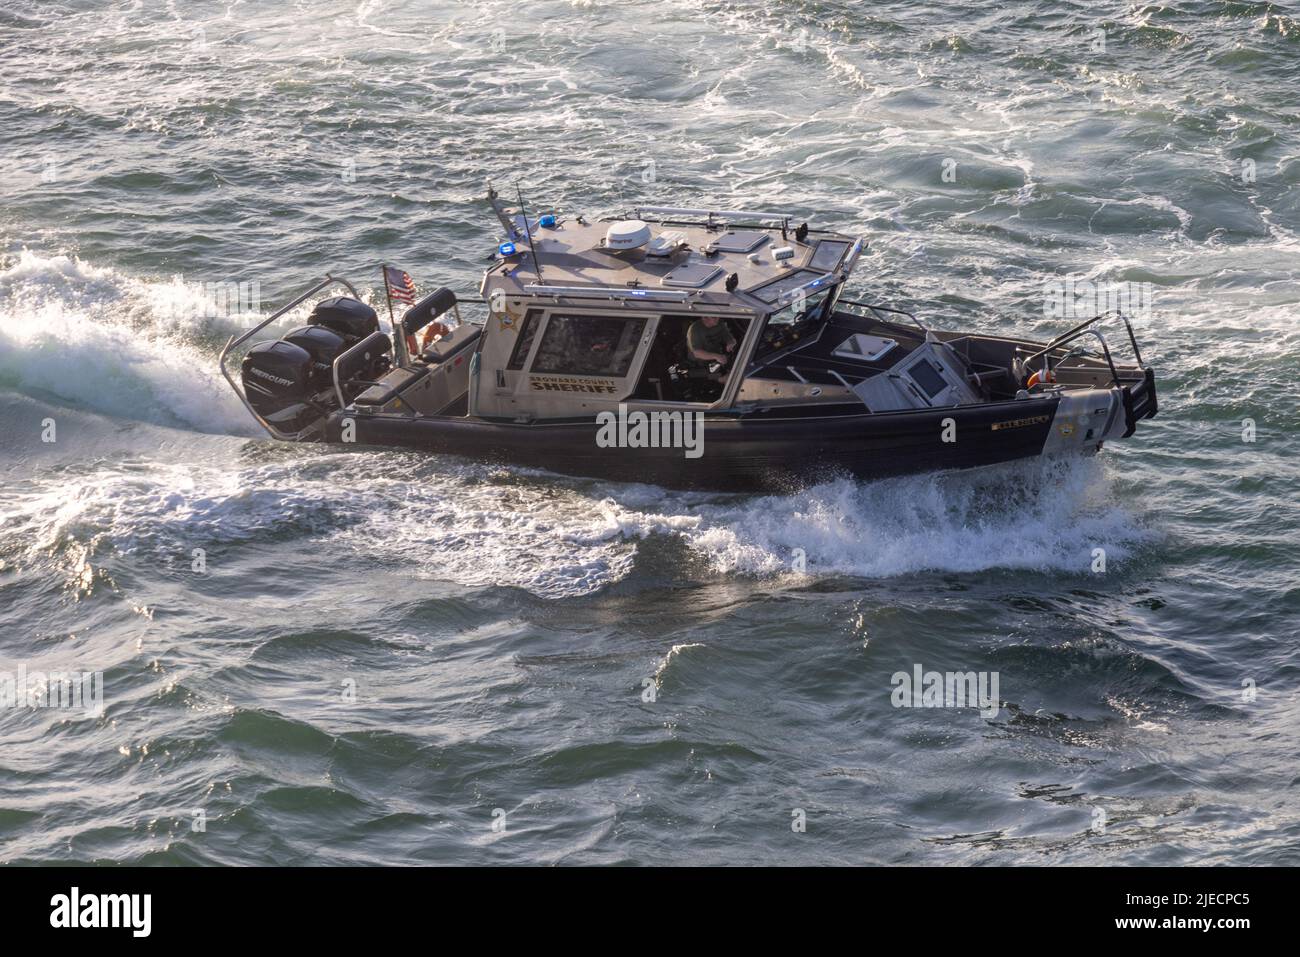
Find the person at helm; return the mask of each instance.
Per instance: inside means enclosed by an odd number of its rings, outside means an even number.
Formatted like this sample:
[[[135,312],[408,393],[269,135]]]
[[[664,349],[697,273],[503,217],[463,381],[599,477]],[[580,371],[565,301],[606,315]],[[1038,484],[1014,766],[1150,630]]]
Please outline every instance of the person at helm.
[[[687,343],[689,355],[693,361],[700,363],[716,363],[724,367],[730,360],[730,356],[737,344],[727,325],[717,316],[704,316],[691,323],[687,333]]]

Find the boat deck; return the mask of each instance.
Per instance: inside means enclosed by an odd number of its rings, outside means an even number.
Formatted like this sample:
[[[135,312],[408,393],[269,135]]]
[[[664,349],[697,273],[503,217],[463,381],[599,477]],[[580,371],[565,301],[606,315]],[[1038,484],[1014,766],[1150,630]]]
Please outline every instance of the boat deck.
[[[656,297],[670,297],[751,312],[766,312],[781,294],[837,270],[856,255],[854,238],[833,232],[732,224],[645,220],[652,240],[639,249],[617,250],[606,247],[606,233],[612,222],[559,217],[530,217],[527,222],[516,212],[513,216],[515,252],[499,261],[487,274],[512,297],[545,294],[545,287],[638,289]]]
[[[765,378],[795,381],[805,380],[819,384],[833,384],[843,380],[852,384],[894,367],[924,342],[922,332],[875,318],[836,312],[814,338],[760,359],[751,366],[750,374],[761,369]],[[847,356],[837,354],[845,342],[854,335],[874,336],[896,343],[886,352],[875,359],[864,356]]]

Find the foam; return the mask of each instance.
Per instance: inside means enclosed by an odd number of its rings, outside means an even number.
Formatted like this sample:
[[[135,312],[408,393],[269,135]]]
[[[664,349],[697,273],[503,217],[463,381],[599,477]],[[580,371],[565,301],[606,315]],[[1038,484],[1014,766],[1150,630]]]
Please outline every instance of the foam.
[[[80,480],[70,478],[57,490],[7,501],[0,530],[13,537],[5,547],[29,549],[29,558],[66,543],[93,542],[121,553],[180,560],[192,547],[215,547],[273,532],[364,567],[386,564],[419,579],[450,581],[469,587],[516,587],[546,599],[587,595],[624,580],[634,571],[640,552],[655,541],[678,541],[701,561],[690,577],[720,575],[778,579],[835,576],[886,578],[923,572],[974,572],[1004,569],[1088,574],[1094,547],[1106,548],[1108,563],[1124,561],[1147,536],[1126,510],[1114,503],[1104,467],[1098,460],[1047,462],[862,483],[840,478],[792,495],[749,496],[673,493],[646,486],[594,486],[542,475],[537,481],[499,469],[403,453],[363,452],[328,454],[303,449],[301,456],[237,467],[189,464],[107,469]],[[801,574],[793,562],[800,548],[807,568]]]
[[[1093,548],[1106,548],[1108,561],[1127,559],[1133,545],[1145,537],[1128,512],[1110,502],[1104,468],[1096,459],[1053,462],[1032,461],[995,469],[913,476],[871,483],[839,479],[794,495],[744,500],[712,509],[704,523],[684,533],[687,542],[718,572],[766,575],[794,570],[797,550],[802,552],[809,574],[885,578],[925,571],[971,572],[1001,569],[1088,572]]]
[[[126,419],[189,427],[202,432],[255,435],[257,426],[218,373],[215,343],[247,324],[240,318],[211,318],[201,289],[178,278],[159,282],[142,281],[62,255],[46,257],[24,250],[12,265],[0,272],[0,385],[29,394],[48,394],[88,409]]]

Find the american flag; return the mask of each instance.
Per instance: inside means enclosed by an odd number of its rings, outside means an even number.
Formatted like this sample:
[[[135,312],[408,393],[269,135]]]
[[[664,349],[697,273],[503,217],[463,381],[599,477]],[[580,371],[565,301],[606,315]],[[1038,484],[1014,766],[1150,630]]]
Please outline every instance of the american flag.
[[[415,301],[415,287],[411,275],[397,268],[385,265],[383,269],[386,286],[389,298],[412,306]]]

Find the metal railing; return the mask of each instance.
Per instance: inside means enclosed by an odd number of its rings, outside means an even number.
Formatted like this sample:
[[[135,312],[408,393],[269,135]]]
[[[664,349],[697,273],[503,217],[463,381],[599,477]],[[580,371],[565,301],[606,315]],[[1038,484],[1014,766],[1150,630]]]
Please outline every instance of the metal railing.
[[[1070,343],[1087,336],[1095,337],[1101,346],[1102,353],[1112,377],[1112,384],[1119,388],[1122,384],[1108,345],[1101,332],[1091,327],[1109,318],[1118,318],[1124,324],[1137,367],[1145,372],[1147,367],[1143,361],[1130,321],[1121,313],[1114,311],[1100,314],[1078,325],[1052,340],[1048,345],[1024,359],[1025,366],[1030,368],[1036,359],[1043,358],[1044,381],[1052,370],[1052,353],[1063,348]],[[1067,350],[1056,360],[1055,365],[1058,369],[1071,357],[1084,354],[1081,348]]]
[[[1043,353],[1059,347],[1075,338],[1091,326],[1105,319],[1113,317],[1119,318],[1124,324],[1137,365],[1145,370],[1146,366],[1143,361],[1129,320],[1121,312],[1113,311],[1100,314],[1082,323],[1053,340],[1040,352],[1030,358],[1036,358]]]
[[[876,319],[886,325],[901,326],[906,324],[891,321],[880,314],[884,313],[906,316],[910,320],[910,324],[927,336],[931,331],[917,320],[916,316],[912,313],[902,309],[862,301],[839,298],[836,302],[836,306],[843,305],[855,306],[870,311]]]
[[[645,215],[678,217],[683,216],[704,217],[710,220],[718,219],[730,221],[752,220],[758,222],[766,221],[787,224],[795,219],[795,215],[787,212],[757,211],[655,206],[647,205],[638,205],[631,208],[636,218],[641,218]]]
[[[864,381],[868,377],[862,376],[853,376],[855,382],[850,383],[846,377],[837,370],[815,366],[804,366],[779,363],[771,363],[770,368],[782,368],[791,374],[802,384],[817,386],[830,384],[810,380],[805,373],[815,376],[826,376],[832,378],[845,388],[850,389]]]
[[[695,291],[602,286],[555,286],[537,283],[527,283],[524,288],[526,292],[534,296],[552,298],[593,298],[609,300],[628,299],[664,300],[684,303]]]
[[[1100,314],[1076,326],[1052,340],[1046,346],[1022,360],[1028,368],[1033,361],[1040,358],[1044,359],[1044,380],[1052,369],[1051,353],[1060,350],[1073,341],[1088,336],[1096,338],[1100,344],[1102,355],[1111,374],[1114,386],[1121,385],[1118,371],[1104,336],[1091,326],[1110,318],[1118,318],[1124,325],[1137,367],[1145,371],[1147,367],[1142,358],[1130,321],[1121,312],[1113,311]],[[840,299],[836,304],[854,306],[868,310],[881,323],[888,326],[903,327],[904,323],[893,322],[884,317],[882,313],[906,316],[915,328],[928,335],[930,330],[918,321],[914,315],[906,310],[855,300]],[[1057,369],[1072,356],[1085,354],[1080,348],[1066,351],[1054,363]],[[946,340],[946,344],[951,346],[974,337],[968,335]]]

